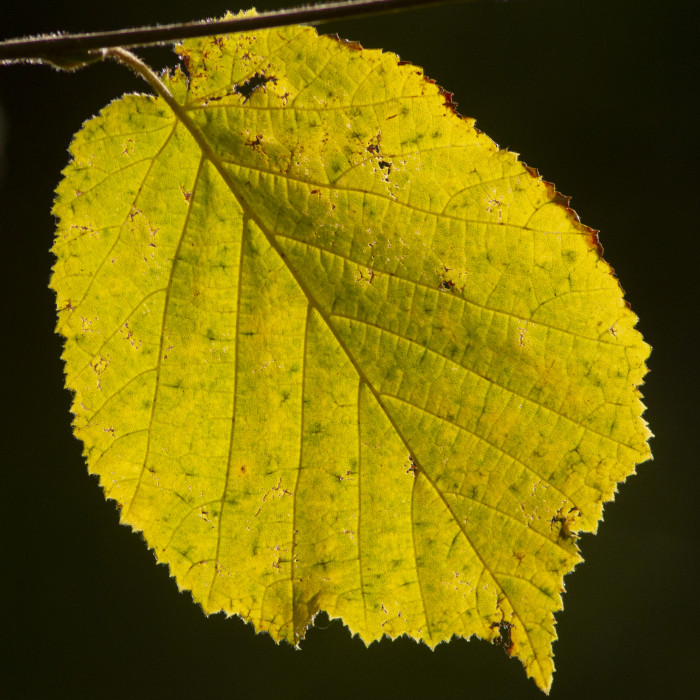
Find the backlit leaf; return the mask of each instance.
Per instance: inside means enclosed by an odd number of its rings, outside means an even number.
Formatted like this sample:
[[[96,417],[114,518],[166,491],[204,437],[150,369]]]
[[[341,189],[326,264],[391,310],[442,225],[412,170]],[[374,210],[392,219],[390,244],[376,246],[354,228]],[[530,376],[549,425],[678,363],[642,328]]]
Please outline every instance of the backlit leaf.
[[[54,276],[68,385],[74,392],[75,432],[84,443],[89,468],[120,507],[122,520],[138,531],[205,611],[237,614],[278,639],[297,644],[318,610],[340,618],[365,641],[407,634],[432,646],[455,635],[501,641],[543,690],[551,686],[555,612],[560,609],[564,575],[580,561],[575,532],[595,532],[604,504],[649,451],[638,391],[648,353],[593,230],[583,226],[554,188],[454,112],[450,96],[398,57],[293,27],[189,42],[180,50],[187,68],[163,79],[177,106],[161,98],[131,94],[111,104],[76,136],[54,208],[59,219]]]

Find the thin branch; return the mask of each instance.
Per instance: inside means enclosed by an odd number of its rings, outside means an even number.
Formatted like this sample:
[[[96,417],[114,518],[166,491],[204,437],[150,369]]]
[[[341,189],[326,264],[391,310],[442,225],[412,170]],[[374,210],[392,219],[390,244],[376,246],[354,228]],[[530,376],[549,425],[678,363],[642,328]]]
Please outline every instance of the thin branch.
[[[0,43],[0,65],[19,62],[47,63],[66,70],[71,70],[103,58],[105,49],[117,47],[129,48],[170,43],[189,38],[263,29],[294,24],[317,24],[325,22],[404,10],[420,7],[458,2],[468,2],[474,0],[359,0],[355,2],[349,1],[337,2],[287,10],[283,10],[220,20],[211,20],[95,33],[46,35],[8,40]]]

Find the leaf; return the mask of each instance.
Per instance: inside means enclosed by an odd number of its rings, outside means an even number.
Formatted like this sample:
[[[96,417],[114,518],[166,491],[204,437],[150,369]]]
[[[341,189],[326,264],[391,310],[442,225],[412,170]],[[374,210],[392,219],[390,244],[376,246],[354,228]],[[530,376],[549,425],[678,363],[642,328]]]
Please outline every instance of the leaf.
[[[638,390],[649,353],[592,229],[584,227],[555,188],[456,114],[450,95],[393,54],[369,51],[302,26],[186,42],[180,51],[190,77],[178,70],[163,78],[171,99],[127,94],[85,125],[71,146],[73,158],[58,189],[54,276],[68,385],[74,392],[75,433],[84,443],[88,466],[131,524],[206,612],[236,613],[276,639],[297,644],[320,609],[342,620],[366,642],[406,634],[431,646],[457,635],[500,642],[544,691],[551,687],[554,614],[562,605],[563,577],[580,561],[576,532],[595,532],[604,504],[649,453]]]

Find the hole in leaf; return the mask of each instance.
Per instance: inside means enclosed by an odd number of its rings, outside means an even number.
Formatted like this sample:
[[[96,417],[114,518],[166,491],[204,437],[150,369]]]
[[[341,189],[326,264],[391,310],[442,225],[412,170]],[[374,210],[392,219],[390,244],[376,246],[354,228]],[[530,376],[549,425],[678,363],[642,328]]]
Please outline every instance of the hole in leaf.
[[[234,94],[241,94],[244,98],[244,102],[249,100],[253,92],[257,89],[264,86],[269,82],[276,82],[276,79],[267,76],[261,73],[257,73],[242,83],[234,85],[233,90]]]
[[[512,624],[503,620],[500,623],[494,623],[490,626],[493,628],[498,627],[499,633],[500,634],[493,639],[493,644],[497,646],[502,646],[503,648],[509,656],[512,654],[513,642],[511,635]]]

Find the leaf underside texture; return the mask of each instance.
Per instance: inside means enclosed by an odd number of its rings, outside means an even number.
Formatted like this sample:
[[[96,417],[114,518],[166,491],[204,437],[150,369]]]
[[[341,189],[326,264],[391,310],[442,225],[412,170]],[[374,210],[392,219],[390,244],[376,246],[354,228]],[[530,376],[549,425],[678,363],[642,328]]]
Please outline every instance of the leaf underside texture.
[[[297,645],[318,610],[339,618],[366,642],[406,634],[432,646],[455,635],[497,640],[509,629],[509,653],[518,657],[539,687],[549,690],[553,671],[554,613],[562,607],[563,577],[580,561],[575,532],[595,532],[604,504],[649,452],[639,393],[648,351],[593,231],[582,224],[554,188],[455,112],[449,95],[395,55],[362,48],[299,26],[188,42],[178,49],[187,68],[162,77],[178,108],[157,97],[130,94],[112,103],[76,135],[54,208],[59,219],[52,286],[56,290],[68,385],[74,392],[75,431],[108,497],[119,502],[122,521],[143,532],[148,544],[206,612],[236,614],[278,639]]]

